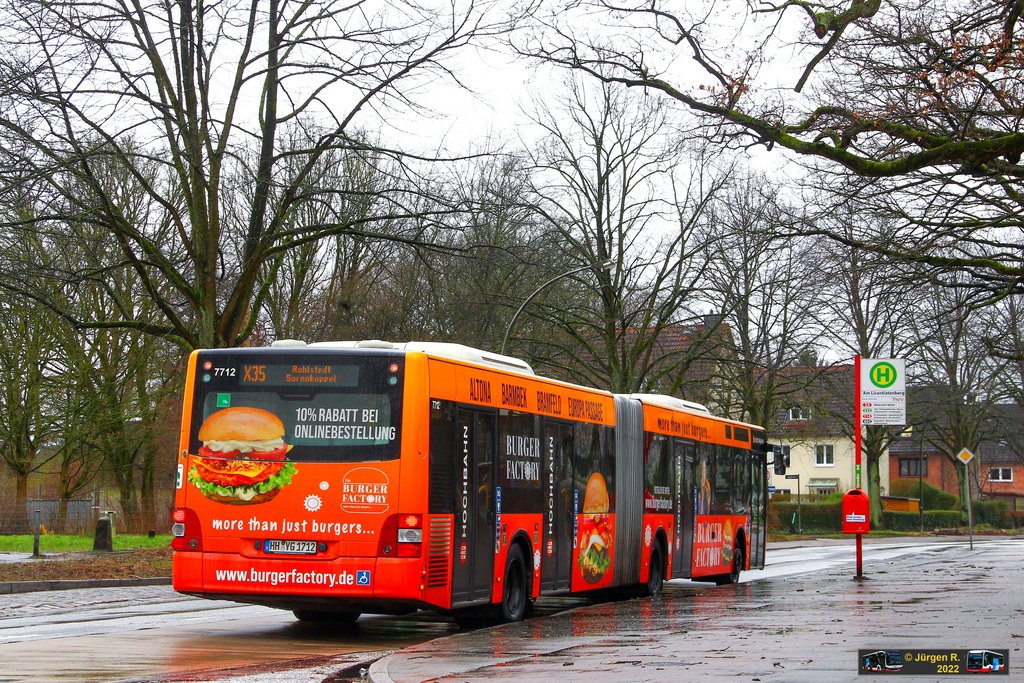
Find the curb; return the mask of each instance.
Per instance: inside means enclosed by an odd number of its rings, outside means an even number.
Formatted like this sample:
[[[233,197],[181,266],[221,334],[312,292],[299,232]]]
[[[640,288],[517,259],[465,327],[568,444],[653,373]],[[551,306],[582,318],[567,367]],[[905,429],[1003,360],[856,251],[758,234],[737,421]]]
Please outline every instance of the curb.
[[[29,592],[94,588],[128,587],[145,586],[171,585],[171,577],[157,577],[155,578],[83,580],[58,580],[7,582],[0,582],[0,595],[28,593]]]

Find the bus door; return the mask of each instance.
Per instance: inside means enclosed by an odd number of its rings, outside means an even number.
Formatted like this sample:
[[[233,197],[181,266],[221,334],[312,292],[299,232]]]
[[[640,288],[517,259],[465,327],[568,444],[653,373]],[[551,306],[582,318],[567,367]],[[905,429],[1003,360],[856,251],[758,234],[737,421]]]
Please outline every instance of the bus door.
[[[496,419],[493,413],[459,409],[457,415],[457,438],[455,547],[452,578],[452,606],[490,600],[492,592],[495,550],[495,436]]]
[[[572,560],[574,547],[573,534],[575,517],[572,466],[572,456],[574,448],[574,431],[572,425],[546,421],[544,427],[544,464],[543,487],[545,539],[541,552],[541,590],[546,591],[569,589],[571,585]]]
[[[751,569],[763,568],[765,558],[767,487],[767,454],[753,450],[750,454],[751,495],[750,508],[751,521],[750,538],[750,553],[749,564]]]
[[[693,442],[674,439],[675,489],[674,495],[675,541],[672,551],[672,578],[689,578],[691,574],[692,553],[694,526],[694,492],[695,446]]]

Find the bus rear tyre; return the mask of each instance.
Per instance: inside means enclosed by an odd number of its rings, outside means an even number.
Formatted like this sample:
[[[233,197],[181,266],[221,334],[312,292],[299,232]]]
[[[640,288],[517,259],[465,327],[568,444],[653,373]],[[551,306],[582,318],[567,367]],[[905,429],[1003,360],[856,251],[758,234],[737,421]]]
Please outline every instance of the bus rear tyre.
[[[744,548],[742,544],[734,549],[733,558],[733,564],[729,576],[729,582],[733,584],[739,583],[740,579],[740,574],[745,564]]]
[[[734,547],[732,565],[729,573],[721,575],[716,581],[717,585],[735,584],[739,582],[741,570],[745,563],[744,552],[742,545]]]
[[[526,614],[530,597],[530,586],[525,559],[521,546],[516,544],[509,549],[506,564],[500,609],[500,620],[504,623],[521,621]]]
[[[643,588],[643,595],[651,597],[659,595],[663,589],[664,571],[664,563],[662,559],[662,553],[660,544],[656,543],[652,546],[650,560],[649,577],[646,584]]]

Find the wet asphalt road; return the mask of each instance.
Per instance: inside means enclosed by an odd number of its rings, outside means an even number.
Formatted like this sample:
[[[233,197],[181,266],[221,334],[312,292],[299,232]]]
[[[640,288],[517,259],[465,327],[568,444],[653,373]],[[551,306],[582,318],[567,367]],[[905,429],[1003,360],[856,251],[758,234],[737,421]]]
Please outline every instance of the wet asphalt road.
[[[584,598],[545,598],[540,603],[540,617],[521,623],[461,634],[449,619],[426,613],[407,618],[364,616],[357,631],[325,631],[319,626],[299,623],[287,612],[179,596],[165,586],[44,592],[0,597],[0,681],[222,681],[226,683],[315,682],[339,683],[357,679],[361,668],[375,681],[474,680],[535,680],[556,675],[561,681],[665,681],[670,680],[831,681],[856,680],[857,648],[1010,648],[1011,680],[1024,680],[1020,647],[1024,640],[1024,540],[977,540],[972,552],[965,538],[867,539],[865,546],[865,582],[853,582],[853,540],[770,545],[767,570],[744,573],[741,585],[725,587],[672,581],[660,599],[595,604]]]
[[[737,585],[694,590],[684,585],[670,586],[661,598],[602,604],[561,613],[547,618],[457,635],[401,650],[374,663],[368,671],[371,680],[380,683],[433,680],[460,681],[530,680],[589,681],[664,681],[717,680],[830,683],[858,680],[858,649],[1010,649],[1008,676],[996,680],[1024,680],[1024,539],[976,542],[971,550],[966,539],[928,544],[926,552],[907,556],[895,543],[865,551],[865,580],[855,581],[853,564],[824,562],[809,573],[791,575],[751,572],[752,580]],[[925,680],[951,680],[948,675]],[[898,679],[923,680],[902,674]]]

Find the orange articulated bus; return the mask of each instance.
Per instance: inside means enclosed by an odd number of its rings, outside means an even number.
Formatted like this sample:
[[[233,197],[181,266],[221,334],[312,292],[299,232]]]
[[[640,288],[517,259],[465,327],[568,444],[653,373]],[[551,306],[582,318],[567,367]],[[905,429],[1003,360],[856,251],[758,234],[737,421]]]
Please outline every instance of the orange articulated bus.
[[[454,344],[366,342],[303,343],[284,339],[270,347],[195,351],[189,361],[179,456],[173,535],[173,586],[182,593],[291,609],[299,619],[353,621],[362,613],[401,613],[422,609],[442,610],[459,618],[520,620],[538,595],[614,587],[656,595],[667,578],[736,582],[740,571],[764,567],[767,491],[766,439],[760,427],[714,417],[702,406],[662,395],[619,395],[540,377],[523,361]]]

